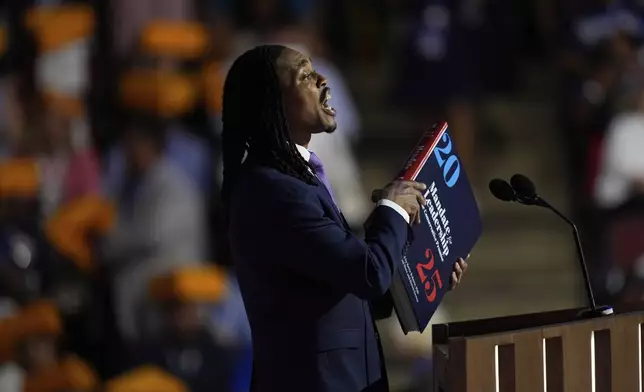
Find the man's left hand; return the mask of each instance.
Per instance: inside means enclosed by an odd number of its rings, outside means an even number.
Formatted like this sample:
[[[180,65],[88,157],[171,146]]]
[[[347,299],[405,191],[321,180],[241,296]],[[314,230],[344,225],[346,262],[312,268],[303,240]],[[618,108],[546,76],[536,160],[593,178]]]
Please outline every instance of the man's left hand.
[[[459,258],[455,265],[451,277],[451,290],[455,289],[460,283],[462,279],[462,277],[466,271],[468,267],[466,260],[469,258],[469,254],[466,258],[467,259]]]

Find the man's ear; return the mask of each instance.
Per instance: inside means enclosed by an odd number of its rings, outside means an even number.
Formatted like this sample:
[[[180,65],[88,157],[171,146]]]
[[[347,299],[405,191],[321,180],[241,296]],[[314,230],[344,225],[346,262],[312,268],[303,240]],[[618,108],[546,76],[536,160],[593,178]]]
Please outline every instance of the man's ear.
[[[291,76],[291,70],[287,67],[282,67],[278,66],[275,71],[278,81],[279,86],[282,91],[283,92],[293,87],[293,79]]]

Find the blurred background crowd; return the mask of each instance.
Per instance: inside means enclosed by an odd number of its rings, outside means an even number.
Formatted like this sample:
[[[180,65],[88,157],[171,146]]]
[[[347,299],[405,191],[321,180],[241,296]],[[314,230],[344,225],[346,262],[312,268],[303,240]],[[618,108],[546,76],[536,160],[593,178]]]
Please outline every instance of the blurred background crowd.
[[[337,200],[357,234],[372,207],[366,192],[391,180],[424,129],[435,121],[446,119],[479,202],[486,232],[472,257],[465,283],[447,298],[433,322],[496,316],[582,306],[584,299],[569,229],[545,212],[497,202],[487,195],[487,180],[522,172],[535,180],[543,196],[575,218],[580,227],[599,303],[642,301],[644,293],[644,51],[644,0],[350,0],[4,0],[0,2],[0,372],[0,391],[248,391],[252,360],[250,332],[232,266],[224,245],[219,195],[221,180],[220,118],[223,82],[229,65],[242,51],[262,43],[285,44],[310,55],[317,70],[328,78],[339,120],[336,134],[316,136],[309,147],[324,161]],[[403,336],[394,317],[380,323],[392,386],[395,391],[430,391],[431,333]]]

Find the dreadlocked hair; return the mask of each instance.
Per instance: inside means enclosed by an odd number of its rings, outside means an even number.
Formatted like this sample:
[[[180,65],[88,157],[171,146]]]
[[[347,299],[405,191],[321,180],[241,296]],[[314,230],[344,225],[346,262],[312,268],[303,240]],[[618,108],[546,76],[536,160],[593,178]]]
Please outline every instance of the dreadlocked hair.
[[[277,59],[287,47],[276,45],[257,46],[246,52],[235,61],[229,71],[224,84],[222,119],[223,123],[222,142],[224,172],[222,190],[223,200],[227,205],[233,189],[240,175],[243,162],[271,167],[283,173],[294,177],[309,184],[315,184],[315,180],[309,170],[307,163],[298,152],[295,144],[291,139],[276,67]]]

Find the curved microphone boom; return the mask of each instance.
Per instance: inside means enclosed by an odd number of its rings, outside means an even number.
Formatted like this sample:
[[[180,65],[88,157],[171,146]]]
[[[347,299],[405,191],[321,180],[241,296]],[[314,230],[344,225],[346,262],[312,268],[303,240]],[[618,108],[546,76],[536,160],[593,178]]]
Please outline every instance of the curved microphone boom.
[[[515,201],[527,205],[534,205],[546,208],[550,210],[571,226],[575,242],[578,259],[582,270],[590,309],[581,313],[586,317],[592,317],[603,316],[613,314],[613,309],[609,306],[597,306],[595,302],[594,296],[580,239],[578,230],[575,224],[567,217],[545,200],[538,195],[535,184],[527,177],[520,174],[515,174],[511,179],[509,185],[506,181],[499,179],[495,179],[491,181],[489,185],[491,193],[497,198],[504,201]]]

